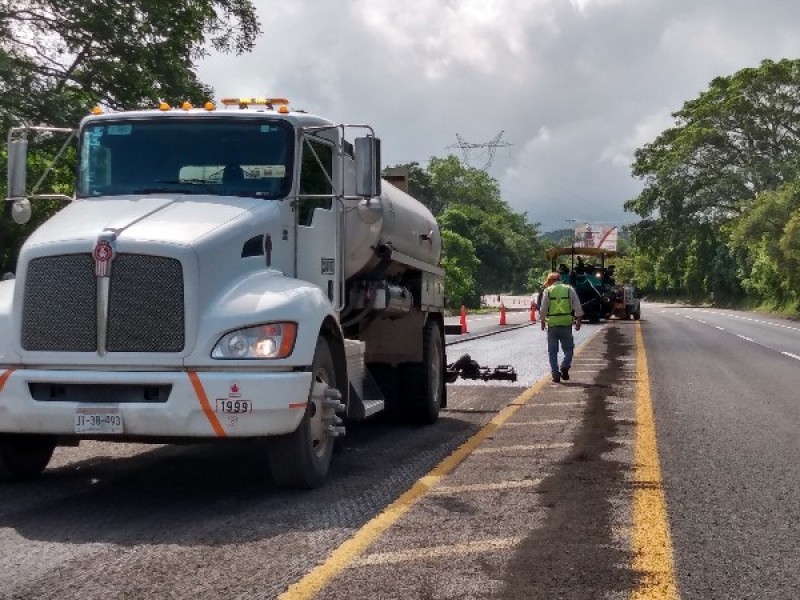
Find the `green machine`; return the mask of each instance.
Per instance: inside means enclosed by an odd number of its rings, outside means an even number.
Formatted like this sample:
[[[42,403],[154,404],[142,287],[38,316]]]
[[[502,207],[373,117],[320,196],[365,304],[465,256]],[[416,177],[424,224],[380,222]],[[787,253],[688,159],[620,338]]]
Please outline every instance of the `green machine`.
[[[613,315],[617,293],[614,275],[614,265],[608,265],[607,260],[618,256],[618,252],[601,248],[569,246],[571,247],[554,247],[547,250],[546,256],[551,262],[552,270],[560,274],[562,282],[572,285],[576,291],[584,312],[584,319],[594,323]]]

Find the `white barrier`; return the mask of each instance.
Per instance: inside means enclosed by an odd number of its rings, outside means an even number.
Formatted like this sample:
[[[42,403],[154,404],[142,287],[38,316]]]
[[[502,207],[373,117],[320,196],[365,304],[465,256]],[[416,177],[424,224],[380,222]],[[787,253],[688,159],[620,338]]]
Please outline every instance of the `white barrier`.
[[[481,306],[489,308],[495,308],[499,309],[501,305],[505,306],[506,310],[530,310],[531,303],[536,301],[536,294],[523,296],[519,295],[509,295],[495,294],[493,295],[485,295],[481,297]]]

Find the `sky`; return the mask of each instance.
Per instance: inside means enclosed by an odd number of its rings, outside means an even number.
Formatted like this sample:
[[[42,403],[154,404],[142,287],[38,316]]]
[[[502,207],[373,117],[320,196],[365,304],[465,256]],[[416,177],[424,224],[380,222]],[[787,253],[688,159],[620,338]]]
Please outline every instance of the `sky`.
[[[252,54],[211,56],[199,63],[199,78],[214,88],[218,98],[234,96],[286,97],[293,106],[338,122],[371,124],[381,139],[384,166],[415,161],[425,167],[432,156],[455,154],[474,167],[484,168],[489,161],[489,147],[470,149],[465,158],[457,136],[467,144],[485,144],[500,139],[487,172],[499,182],[503,199],[545,232],[570,227],[574,221],[609,226],[631,224],[639,218],[623,209],[624,202],[637,196],[643,184],[630,173],[634,152],[674,124],[673,113],[707,89],[711,79],[761,64],[762,59],[800,58],[800,3],[796,0],[291,0],[254,0],[263,30]]]

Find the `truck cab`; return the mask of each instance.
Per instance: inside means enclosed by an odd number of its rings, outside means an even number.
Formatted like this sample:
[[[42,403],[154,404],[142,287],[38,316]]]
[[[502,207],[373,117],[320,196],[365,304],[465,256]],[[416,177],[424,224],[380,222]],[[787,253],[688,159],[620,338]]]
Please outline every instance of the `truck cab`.
[[[56,444],[91,439],[156,442],[255,437],[269,440],[265,458],[278,484],[298,488],[319,486],[327,476],[334,439],[344,434],[346,421],[367,417],[390,406],[422,423],[434,422],[444,401],[443,291],[438,227],[428,209],[379,178],[379,142],[369,126],[343,126],[291,108],[284,99],[229,99],[221,104],[113,113],[98,112],[85,118],[77,129],[78,159],[75,196],[25,241],[14,280],[0,282],[0,479],[33,477],[44,469]],[[11,132],[9,200],[14,215],[29,214],[24,163],[28,140],[38,132],[23,127]],[[423,383],[408,394],[394,394],[398,370],[418,372]],[[367,134],[347,141],[354,131]]]

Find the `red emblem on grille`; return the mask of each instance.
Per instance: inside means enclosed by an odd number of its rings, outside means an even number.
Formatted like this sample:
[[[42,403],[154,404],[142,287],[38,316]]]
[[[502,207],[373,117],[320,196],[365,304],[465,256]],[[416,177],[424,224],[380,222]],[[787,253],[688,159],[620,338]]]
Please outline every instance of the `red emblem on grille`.
[[[110,276],[111,267],[111,263],[114,257],[114,251],[111,243],[107,240],[99,240],[96,245],[93,252],[95,263],[95,275],[98,277],[106,277]]]

